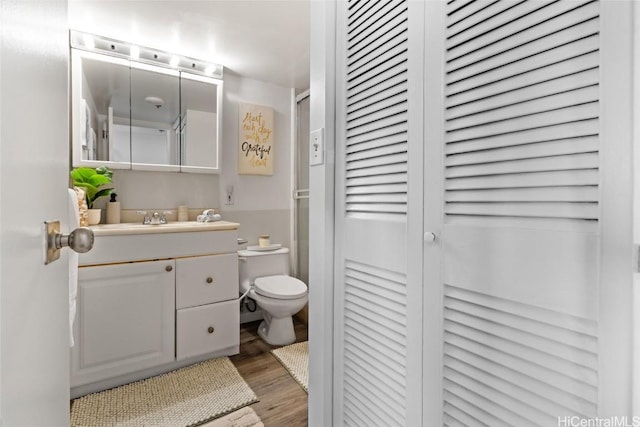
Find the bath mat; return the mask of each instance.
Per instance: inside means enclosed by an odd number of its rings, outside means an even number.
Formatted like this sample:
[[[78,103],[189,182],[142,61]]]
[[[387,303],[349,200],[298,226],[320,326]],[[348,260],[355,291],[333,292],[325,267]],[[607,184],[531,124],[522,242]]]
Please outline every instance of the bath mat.
[[[304,341],[276,349],[272,350],[273,354],[282,364],[297,382],[301,385],[304,390],[308,393],[308,342]]]
[[[77,427],[178,427],[195,426],[224,415],[257,401],[257,397],[228,358],[224,357],[199,363],[161,375],[108,390],[81,397],[73,401],[71,407],[71,427]]]
[[[245,407],[232,413],[219,418],[201,425],[201,427],[265,427],[261,420],[252,408],[248,407]]]

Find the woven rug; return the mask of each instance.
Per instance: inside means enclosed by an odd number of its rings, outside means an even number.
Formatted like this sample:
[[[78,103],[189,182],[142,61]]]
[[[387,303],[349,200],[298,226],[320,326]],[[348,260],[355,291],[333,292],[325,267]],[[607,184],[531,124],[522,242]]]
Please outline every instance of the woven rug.
[[[261,420],[252,408],[248,407],[245,407],[232,413],[201,425],[201,427],[265,427]]]
[[[276,349],[272,351],[273,355],[277,358],[292,376],[308,394],[308,342],[304,341]]]
[[[198,425],[229,413],[257,401],[256,396],[228,358],[224,357],[199,363],[161,375],[108,390],[84,396],[74,400],[71,407],[71,427],[182,427]]]

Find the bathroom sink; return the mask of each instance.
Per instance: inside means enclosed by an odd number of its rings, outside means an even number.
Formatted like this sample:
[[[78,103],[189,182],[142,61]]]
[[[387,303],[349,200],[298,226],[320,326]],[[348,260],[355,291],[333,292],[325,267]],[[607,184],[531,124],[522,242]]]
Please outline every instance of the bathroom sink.
[[[147,224],[135,223],[105,224],[96,225],[90,227],[96,236],[105,235],[151,234],[166,233],[191,232],[204,231],[229,230],[237,229],[240,224],[226,221],[220,221],[204,223],[193,221],[185,222],[173,222],[165,224],[151,225]]]

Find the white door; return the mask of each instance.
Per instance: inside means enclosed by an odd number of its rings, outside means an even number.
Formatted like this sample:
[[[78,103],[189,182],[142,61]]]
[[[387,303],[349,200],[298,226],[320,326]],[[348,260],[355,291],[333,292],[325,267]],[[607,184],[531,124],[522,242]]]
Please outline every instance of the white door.
[[[422,194],[421,83],[420,72],[422,53],[418,48],[422,38],[423,3],[407,1],[371,2],[356,1],[337,2],[336,141],[335,263],[334,420],[334,425],[371,426],[415,426],[421,424],[422,386],[422,296],[421,233],[411,234],[407,230],[422,226]],[[410,179],[416,184],[412,187],[407,186]]]
[[[428,4],[427,19],[431,37],[427,42],[426,82],[427,128],[426,168],[436,185],[425,191],[425,228],[437,230],[438,240],[425,244],[425,266],[441,259],[442,272],[425,268],[425,301],[440,301],[441,306],[426,302],[433,324],[425,324],[426,341],[442,343],[425,351],[425,395],[432,399],[425,407],[425,425],[478,425],[505,426],[554,425],[573,416],[585,418],[631,415],[631,86],[631,2],[547,1],[524,2],[506,1],[491,2],[454,0]]]
[[[0,82],[0,222],[1,229],[0,360],[0,417],[3,426],[69,426],[69,350],[68,257],[66,248],[57,262],[44,266],[42,227],[45,220],[61,220],[65,231],[68,223],[67,202],[69,142],[68,131],[68,59],[67,2],[55,0],[41,1],[1,0],[2,32]]]

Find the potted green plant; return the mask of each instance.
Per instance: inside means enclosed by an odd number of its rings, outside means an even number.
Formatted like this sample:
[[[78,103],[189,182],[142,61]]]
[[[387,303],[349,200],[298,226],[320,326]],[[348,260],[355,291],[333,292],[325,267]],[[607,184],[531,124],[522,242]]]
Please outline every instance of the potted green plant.
[[[101,209],[94,209],[94,203],[98,198],[106,196],[112,193],[115,189],[108,187],[108,188],[103,187],[111,183],[112,175],[112,171],[106,167],[97,167],[99,168],[80,167],[73,169],[70,174],[75,187],[82,187],[85,191],[85,196],[89,213],[89,224],[94,225],[100,223]]]

